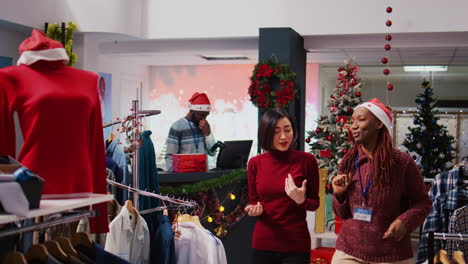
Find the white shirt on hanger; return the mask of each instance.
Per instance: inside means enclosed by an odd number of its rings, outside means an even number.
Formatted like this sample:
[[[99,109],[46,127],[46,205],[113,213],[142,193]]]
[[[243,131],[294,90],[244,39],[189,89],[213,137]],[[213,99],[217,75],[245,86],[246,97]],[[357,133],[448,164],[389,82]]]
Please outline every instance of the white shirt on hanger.
[[[208,230],[199,228],[195,223],[189,222],[180,222],[178,227],[182,234],[180,239],[175,238],[176,264],[194,263],[215,264],[226,264],[227,262],[224,248],[221,241],[218,239]]]
[[[139,215],[135,216],[130,213],[126,207],[122,207],[121,211],[110,224],[109,227],[110,231],[106,239],[105,250],[114,254],[128,261],[133,264],[144,264],[149,263],[150,255],[150,236],[148,227],[146,221]]]

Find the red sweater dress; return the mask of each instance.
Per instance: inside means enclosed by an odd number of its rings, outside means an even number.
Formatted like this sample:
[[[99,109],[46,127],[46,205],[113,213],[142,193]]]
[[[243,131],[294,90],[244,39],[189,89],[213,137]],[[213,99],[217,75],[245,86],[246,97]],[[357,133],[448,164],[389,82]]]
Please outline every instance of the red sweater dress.
[[[64,65],[62,61],[47,61],[41,60],[30,65],[13,66],[0,69],[0,155],[6,155],[15,156],[15,130],[13,120],[13,113],[17,111],[24,140],[18,159],[24,166],[38,174],[45,180],[43,194],[100,193],[106,193],[106,176],[104,144],[100,104],[97,88],[97,75],[91,72],[75,69]],[[91,220],[93,231],[102,232],[107,232],[107,216],[105,204],[100,207],[102,216],[97,227]]]
[[[319,185],[319,175],[317,161],[313,155],[305,152],[293,150],[283,152],[277,151],[268,152],[257,156],[250,159],[248,166],[248,179],[250,204],[261,203],[264,211],[256,223],[253,236],[253,248],[259,250],[282,252],[309,252],[311,248],[311,241],[306,220],[306,210],[313,211],[317,209],[319,205],[319,198],[318,193]],[[285,181],[290,173],[297,187],[301,187],[303,180],[307,179],[306,190],[306,200],[300,205],[296,204],[286,193],[284,189]]]

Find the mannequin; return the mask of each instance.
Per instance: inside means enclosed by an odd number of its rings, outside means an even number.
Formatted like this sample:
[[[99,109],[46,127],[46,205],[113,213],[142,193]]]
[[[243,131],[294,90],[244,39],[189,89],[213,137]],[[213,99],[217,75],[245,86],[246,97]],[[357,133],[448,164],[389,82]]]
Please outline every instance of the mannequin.
[[[46,37],[44,33],[34,29],[31,36],[22,42],[19,48],[20,56],[17,65],[0,69],[0,155],[6,155],[15,156],[15,130],[13,122],[13,113],[17,112],[24,140],[18,159],[23,165],[40,176],[44,179],[43,198],[52,195],[71,196],[80,193],[106,193],[106,176],[103,131],[99,96],[97,88],[98,76],[94,73],[76,69],[64,65],[68,61],[68,57],[61,43]],[[91,221],[91,231],[107,232],[108,228],[106,205],[101,203],[100,208],[101,221],[95,230],[95,221]]]

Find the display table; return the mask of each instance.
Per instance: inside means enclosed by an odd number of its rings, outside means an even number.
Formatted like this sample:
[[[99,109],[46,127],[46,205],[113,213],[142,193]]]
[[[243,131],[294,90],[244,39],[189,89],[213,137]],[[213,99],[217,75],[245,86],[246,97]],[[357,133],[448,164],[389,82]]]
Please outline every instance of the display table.
[[[40,202],[40,208],[31,210],[26,217],[19,217],[14,215],[8,214],[0,214],[0,224],[4,224],[12,222],[21,220],[26,218],[30,218],[48,215],[56,213],[68,211],[79,208],[113,200],[115,196],[108,194],[90,194],[85,197],[74,198],[70,199],[42,199]]]

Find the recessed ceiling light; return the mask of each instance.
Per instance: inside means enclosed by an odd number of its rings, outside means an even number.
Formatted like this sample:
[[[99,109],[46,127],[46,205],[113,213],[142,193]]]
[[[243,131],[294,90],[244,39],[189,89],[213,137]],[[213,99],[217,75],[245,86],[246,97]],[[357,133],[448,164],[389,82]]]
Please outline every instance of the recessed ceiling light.
[[[448,66],[405,66],[403,67],[405,72],[429,72],[442,71],[446,71],[448,70]]]
[[[201,55],[200,57],[206,60],[249,60],[249,58],[245,56],[239,55],[215,55],[217,56],[211,55]]]

